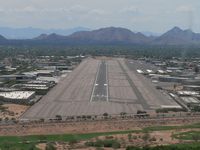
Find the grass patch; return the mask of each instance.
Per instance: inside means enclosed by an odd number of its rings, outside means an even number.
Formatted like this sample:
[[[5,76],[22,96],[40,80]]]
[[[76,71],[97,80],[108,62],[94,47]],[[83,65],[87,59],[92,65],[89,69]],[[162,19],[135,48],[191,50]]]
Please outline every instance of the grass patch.
[[[128,150],[199,150],[200,148],[200,143],[191,143],[187,144],[178,144],[170,145],[162,146],[150,147],[146,147],[142,148],[134,147],[130,146],[125,149]]]
[[[174,130],[177,129],[187,129],[200,128],[200,123],[198,123],[194,124],[181,126],[161,126],[147,127],[141,130],[137,130],[119,131],[111,132],[97,133],[77,134],[71,134],[51,135],[40,135],[20,136],[0,136],[0,149],[2,150],[6,149],[17,150],[21,150],[25,149],[26,150],[33,145],[35,145],[38,143],[51,142],[55,142],[59,141],[68,142],[78,141],[85,140],[89,140],[89,139],[101,136],[106,136],[118,134],[140,133],[144,133],[154,131]],[[191,139],[191,133],[188,133],[188,135],[179,135],[180,138],[181,137],[185,139]],[[174,135],[175,139],[176,137],[177,139],[178,135]],[[7,145],[9,145],[9,148],[6,148]],[[198,133],[195,134],[200,134],[200,132]],[[8,142],[9,140],[9,144]]]
[[[147,127],[142,130],[144,131],[162,131],[169,130],[184,129],[189,129],[200,128],[200,123],[196,123],[194,124],[189,125],[177,126],[157,126]]]
[[[3,150],[38,150],[40,149],[36,148],[36,144],[38,143],[36,143],[22,144],[10,142],[5,142],[0,144],[0,149]]]
[[[0,139],[0,145],[2,142],[11,141],[15,143],[26,142],[26,141],[33,142],[47,141],[48,142],[63,141],[68,142],[75,139],[79,141],[81,140],[85,140],[93,138],[100,136],[104,136],[118,134],[136,133],[138,133],[142,131],[140,130],[132,130],[128,131],[120,131],[112,132],[96,133],[78,134],[70,134],[52,135],[39,135],[21,136],[1,136]]]
[[[142,131],[140,130],[132,130],[128,131],[121,131],[111,132],[97,133],[79,134],[71,134],[53,135],[39,135],[21,136],[1,136],[0,139],[0,147],[2,150],[7,149],[17,150],[19,149],[21,150],[25,149],[27,150],[31,145],[35,145],[38,143],[62,141],[65,142],[71,142],[75,141],[86,140],[100,136],[104,136],[111,135],[119,134],[138,133]],[[6,148],[6,145],[9,145],[9,147],[10,148]],[[7,141],[9,141],[9,144],[8,143]]]
[[[200,139],[200,131],[187,131],[189,132],[185,132],[174,134],[173,136],[174,138],[182,140],[190,140],[199,141]]]

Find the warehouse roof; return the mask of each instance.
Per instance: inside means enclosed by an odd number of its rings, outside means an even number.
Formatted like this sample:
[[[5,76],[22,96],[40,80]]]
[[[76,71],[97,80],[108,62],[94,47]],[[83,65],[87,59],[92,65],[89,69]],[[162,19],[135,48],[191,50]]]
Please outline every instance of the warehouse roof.
[[[197,98],[191,97],[181,97],[182,100],[186,103],[200,103],[200,102]]]
[[[178,91],[177,93],[180,95],[198,95],[200,93],[193,91]]]
[[[161,105],[161,108],[166,109],[171,109],[175,108],[179,109],[183,108],[179,105]]]
[[[27,75],[36,75],[42,73],[47,74],[55,72],[55,70],[38,70],[36,71],[25,72],[22,74]]]
[[[13,92],[0,92],[0,96],[1,96],[8,99],[27,99],[34,94],[36,93],[32,91],[15,91]]]

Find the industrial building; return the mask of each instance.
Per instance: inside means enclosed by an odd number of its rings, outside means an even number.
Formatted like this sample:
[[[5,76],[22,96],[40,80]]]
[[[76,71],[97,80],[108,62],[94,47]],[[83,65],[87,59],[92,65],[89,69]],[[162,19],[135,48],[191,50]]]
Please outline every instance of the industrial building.
[[[174,82],[181,83],[186,80],[188,80],[188,78],[178,77],[164,76],[160,76],[158,77],[159,81],[164,82]]]
[[[29,104],[33,101],[32,100],[35,96],[35,92],[31,91],[15,91],[11,92],[0,92],[0,101],[5,102],[13,103],[18,104]]]
[[[16,84],[12,86],[15,88],[17,88],[23,90],[31,91],[35,91],[37,95],[43,95],[47,93],[50,87],[54,86],[52,84],[52,86],[44,84]]]
[[[200,85],[200,79],[187,79],[189,80],[184,80],[182,84],[187,85]]]
[[[40,70],[28,72],[22,73],[25,75],[30,75],[38,77],[40,76],[51,77],[59,75],[59,71],[52,69],[54,70]]]
[[[199,95],[199,93],[195,91],[177,91],[177,94],[180,96],[192,96]]]
[[[36,77],[32,75],[1,75],[0,77],[0,81],[4,81],[15,80],[25,81],[32,80],[36,79]]]
[[[0,92],[7,92],[18,91],[18,89],[14,88],[12,88],[0,87]]]
[[[181,97],[182,101],[189,107],[196,106],[194,105],[199,105],[200,103],[200,102],[197,98],[193,97],[187,97],[189,96],[185,97]]]
[[[200,86],[198,85],[184,85],[183,88],[183,90],[194,91],[200,91]]]

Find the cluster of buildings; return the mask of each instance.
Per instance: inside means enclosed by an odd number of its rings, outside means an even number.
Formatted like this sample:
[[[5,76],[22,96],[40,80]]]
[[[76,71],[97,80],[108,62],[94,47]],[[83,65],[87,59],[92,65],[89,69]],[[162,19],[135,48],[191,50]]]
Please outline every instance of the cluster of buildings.
[[[2,82],[0,90],[0,101],[1,103],[5,103],[9,102],[10,103],[31,105],[38,101],[41,97],[42,95],[46,94],[49,90],[51,88],[56,84],[56,82],[52,80],[53,81],[38,80],[37,76],[33,75],[29,75],[22,74],[18,75],[4,75],[0,76],[0,81]],[[42,77],[44,75],[39,75],[40,78],[40,76]],[[54,78],[54,76],[51,77]],[[56,75],[55,78],[57,77]]]
[[[199,70],[200,64],[200,59],[198,58],[186,60],[184,60],[177,58],[172,58],[174,59],[162,61],[164,60],[138,60],[147,65],[144,66],[152,65],[153,67],[149,69],[148,67],[142,67],[137,69],[137,72],[140,74],[146,75],[155,85],[158,90],[163,90],[167,92],[171,98],[172,98],[184,109],[188,111],[200,111],[200,74]]]
[[[69,57],[69,58],[62,56],[58,57],[52,56],[39,56],[36,58],[27,58],[21,55],[15,58],[15,64],[12,60],[12,58],[6,59],[0,62],[0,103],[11,103],[20,104],[31,105],[38,101],[44,95],[54,86],[58,83],[60,79],[73,69],[81,60],[84,56]],[[20,64],[22,65],[16,65],[16,62]]]

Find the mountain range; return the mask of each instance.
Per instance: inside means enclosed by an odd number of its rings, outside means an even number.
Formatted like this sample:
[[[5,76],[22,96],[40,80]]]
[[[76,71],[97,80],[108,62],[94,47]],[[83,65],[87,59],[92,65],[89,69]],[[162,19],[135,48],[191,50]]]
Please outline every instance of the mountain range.
[[[87,45],[92,44],[127,44],[132,45],[136,44],[155,45],[196,45],[200,46],[200,33],[196,33],[191,30],[187,29],[188,30],[183,30],[178,27],[175,27],[163,34],[159,36],[147,36],[142,33],[138,32],[133,32],[130,30],[125,28],[115,27],[106,27],[108,28],[103,28],[95,30],[89,31],[78,31],[73,33],[69,35],[62,35],[54,33],[48,34],[41,34],[41,35],[31,39],[25,40],[12,40],[6,39],[2,36],[0,36],[0,44],[4,44],[10,45],[15,44],[19,44],[19,43],[24,45],[29,44],[44,44],[42,43],[49,44],[61,44],[70,45],[83,44]]]

